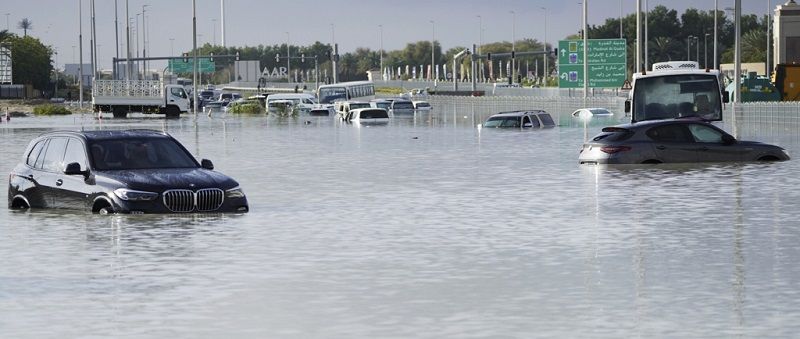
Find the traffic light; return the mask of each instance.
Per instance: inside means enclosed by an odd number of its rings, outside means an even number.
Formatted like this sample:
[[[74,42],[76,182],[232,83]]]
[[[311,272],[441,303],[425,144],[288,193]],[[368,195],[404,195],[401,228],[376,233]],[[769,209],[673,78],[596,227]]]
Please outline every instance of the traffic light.
[[[237,51],[235,55],[235,60],[238,61],[239,61],[240,57],[240,55],[238,51]]]
[[[189,57],[188,53],[183,53],[183,62],[188,63],[189,61]]]
[[[280,57],[279,54],[276,54],[275,58],[276,62],[279,62],[280,61]]]
[[[552,50],[553,56],[558,57],[558,48],[553,48],[553,52]]]
[[[214,61],[214,54],[212,51],[210,54],[209,61],[212,62]]]
[[[515,57],[515,51],[512,51],[511,54],[511,58],[514,59]]]
[[[491,53],[487,53],[487,60],[491,61]]]
[[[304,54],[301,54],[301,62],[304,62]]]

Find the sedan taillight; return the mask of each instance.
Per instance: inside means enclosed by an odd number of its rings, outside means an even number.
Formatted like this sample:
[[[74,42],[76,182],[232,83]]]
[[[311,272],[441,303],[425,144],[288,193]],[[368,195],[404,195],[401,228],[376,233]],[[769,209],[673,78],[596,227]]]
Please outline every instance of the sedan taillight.
[[[609,154],[613,154],[621,152],[623,152],[631,150],[632,148],[628,146],[603,146],[602,148],[601,146],[601,151]]]

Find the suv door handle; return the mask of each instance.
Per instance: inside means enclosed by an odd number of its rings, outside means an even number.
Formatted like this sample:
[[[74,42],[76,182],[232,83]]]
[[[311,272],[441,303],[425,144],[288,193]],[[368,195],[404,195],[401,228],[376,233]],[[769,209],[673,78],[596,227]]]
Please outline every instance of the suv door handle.
[[[661,150],[665,150],[666,148],[665,146],[661,145],[660,145],[656,147],[656,149]]]
[[[63,180],[62,179],[58,179],[56,182],[56,186],[61,186],[63,184]]]

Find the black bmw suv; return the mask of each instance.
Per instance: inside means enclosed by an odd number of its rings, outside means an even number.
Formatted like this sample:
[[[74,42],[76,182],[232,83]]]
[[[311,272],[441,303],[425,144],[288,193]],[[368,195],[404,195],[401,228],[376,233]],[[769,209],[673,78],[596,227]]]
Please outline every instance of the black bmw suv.
[[[245,194],[234,179],[214,171],[211,161],[204,159],[199,163],[178,141],[166,133],[152,130],[104,130],[100,131],[57,131],[44,134],[31,141],[25,152],[21,163],[14,168],[9,177],[8,206],[13,209],[34,208],[64,208],[89,210],[95,213],[183,213],[248,212],[249,208]]]

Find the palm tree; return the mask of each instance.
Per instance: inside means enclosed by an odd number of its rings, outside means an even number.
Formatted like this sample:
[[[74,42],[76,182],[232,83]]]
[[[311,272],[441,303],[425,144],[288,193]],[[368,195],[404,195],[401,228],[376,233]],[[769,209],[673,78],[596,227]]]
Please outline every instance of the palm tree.
[[[8,30],[3,30],[1,31],[0,32],[0,43],[13,36],[13,33],[8,32]]]
[[[23,18],[18,24],[18,28],[23,29],[24,31],[24,35],[26,38],[27,34],[27,30],[31,29],[32,31],[33,27],[32,21],[27,18]]]
[[[657,37],[649,43],[649,53],[653,59],[653,63],[657,62],[670,61],[672,60],[672,54],[675,49],[675,42],[671,39],[667,37]]]

